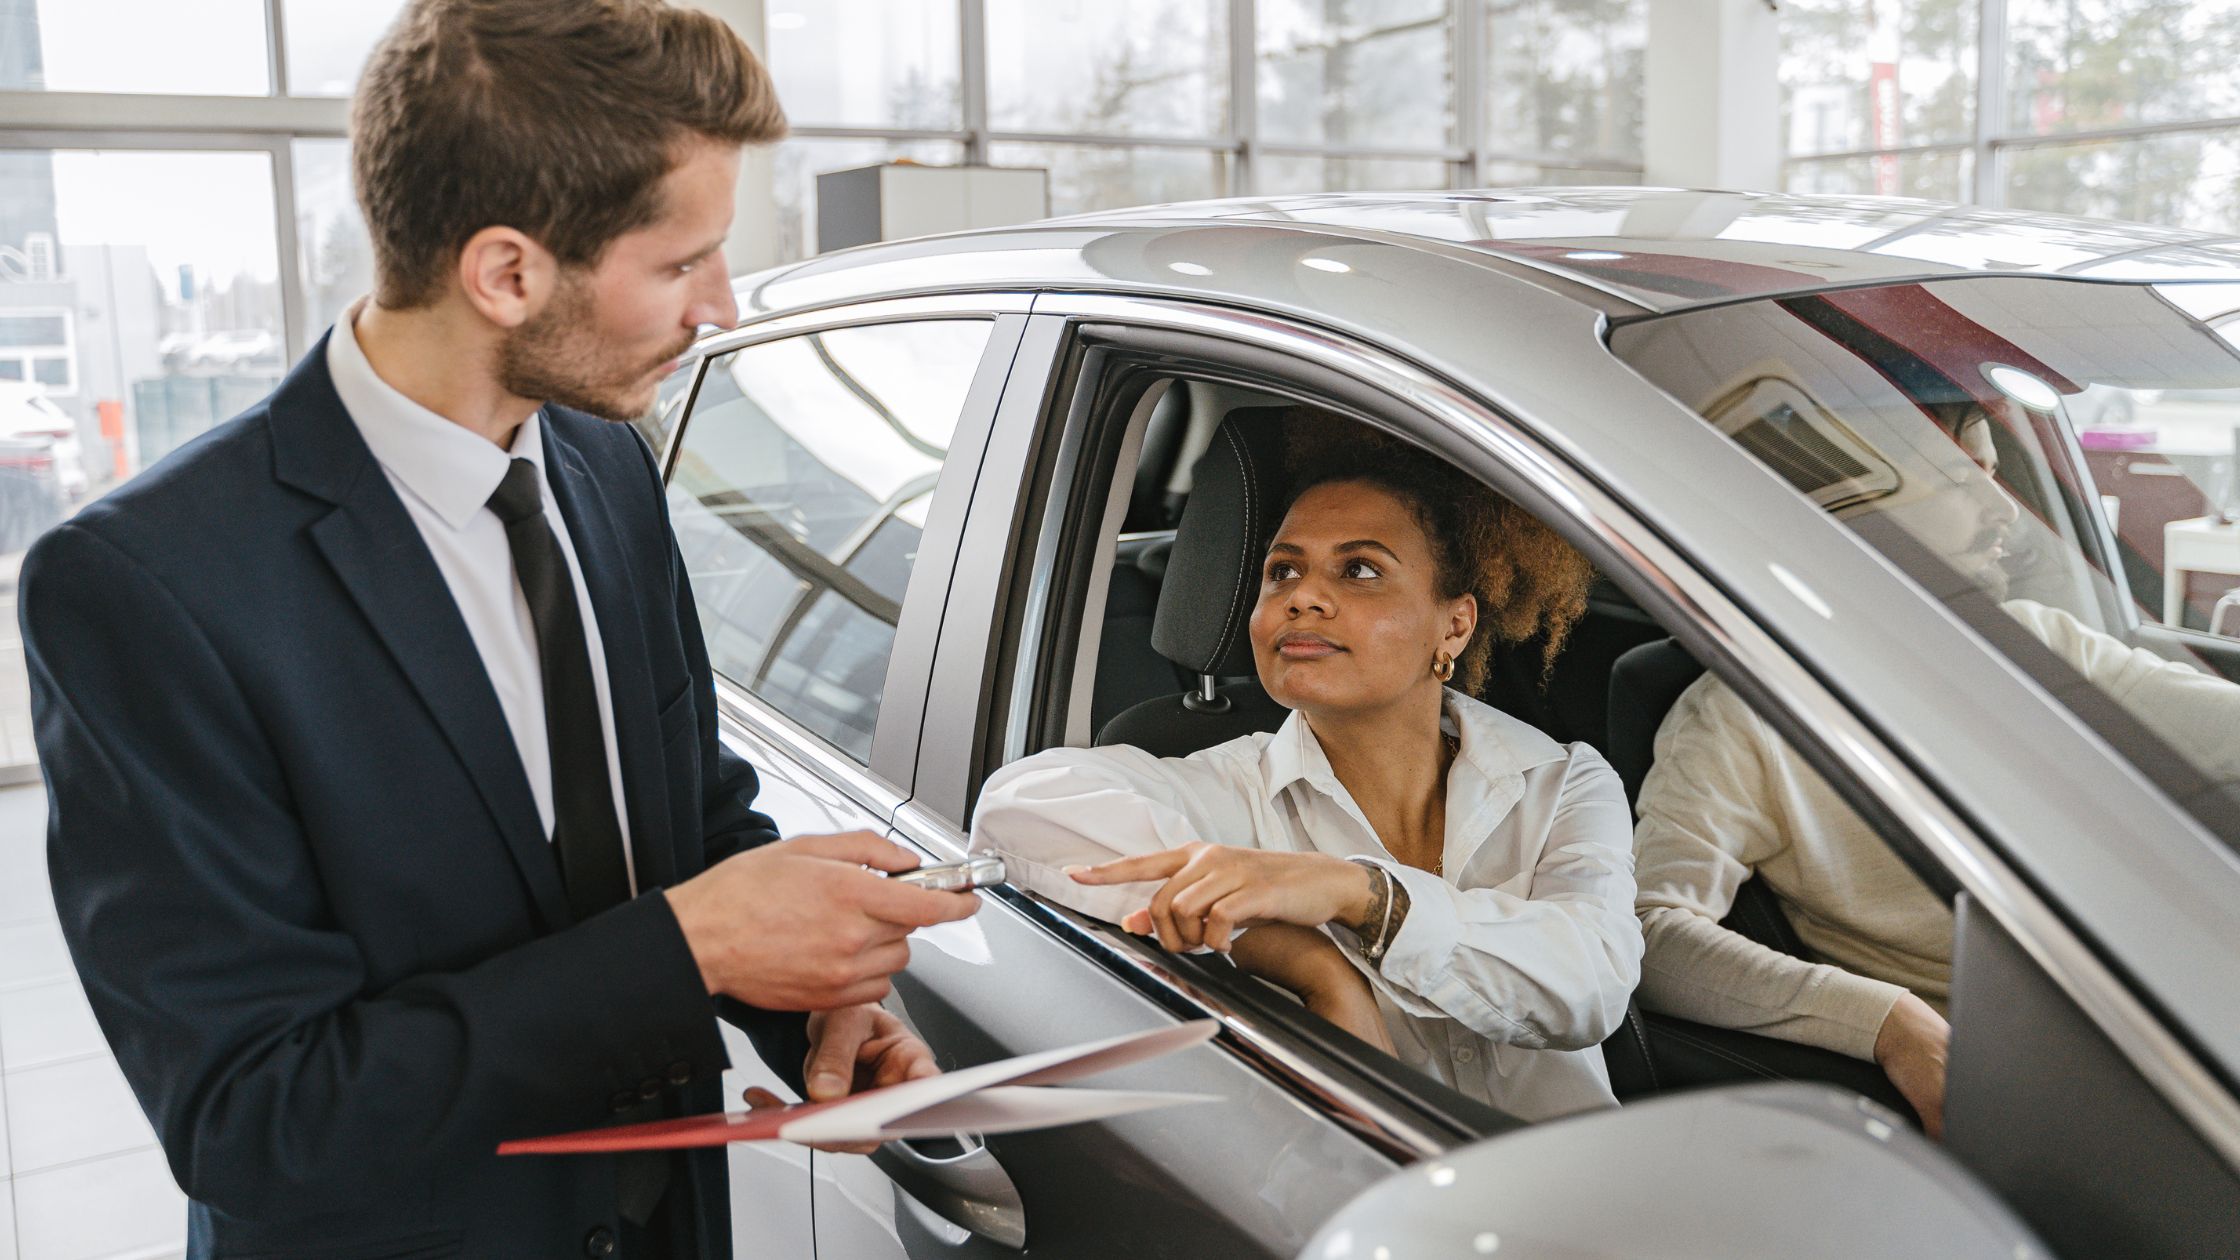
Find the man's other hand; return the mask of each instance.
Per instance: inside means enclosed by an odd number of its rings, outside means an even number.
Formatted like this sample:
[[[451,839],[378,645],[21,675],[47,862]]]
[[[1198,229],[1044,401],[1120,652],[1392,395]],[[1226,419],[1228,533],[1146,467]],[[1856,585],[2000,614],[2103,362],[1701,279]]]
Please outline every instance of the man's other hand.
[[[879,1006],[868,1004],[818,1012],[809,1021],[811,1049],[803,1070],[810,1101],[829,1101],[863,1091],[936,1075],[940,1072],[929,1048],[892,1014]],[[782,1100],[762,1087],[749,1087],[743,1100],[753,1109],[782,1105]],[[833,1153],[870,1154],[879,1146],[877,1142],[854,1144],[818,1144],[815,1148]]]
[[[665,892],[708,989],[767,1010],[829,1011],[878,1001],[890,991],[889,977],[909,964],[908,933],[918,928],[969,917],[979,907],[976,895],[933,891],[889,880],[877,872],[900,872],[919,865],[915,854],[867,831],[777,841],[734,856]]]

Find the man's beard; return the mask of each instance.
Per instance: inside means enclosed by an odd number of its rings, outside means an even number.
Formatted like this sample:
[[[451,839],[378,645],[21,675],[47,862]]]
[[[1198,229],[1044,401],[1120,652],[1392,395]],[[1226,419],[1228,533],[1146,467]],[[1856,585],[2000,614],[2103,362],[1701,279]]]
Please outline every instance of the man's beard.
[[[589,285],[563,272],[556,292],[544,310],[510,333],[500,347],[498,366],[501,386],[513,396],[552,403],[615,421],[635,420],[649,407],[651,394],[640,395],[640,384],[655,368],[687,351],[693,339],[688,335],[669,353],[648,363],[622,363],[591,334],[595,313]]]
[[[2010,562],[2018,562],[2027,569],[2028,559],[2016,553],[2014,538],[2005,527],[1987,527],[1971,544],[1969,556],[1981,556],[1968,576],[1997,601],[2003,602],[2008,598],[2013,582],[2013,573],[2008,566]]]

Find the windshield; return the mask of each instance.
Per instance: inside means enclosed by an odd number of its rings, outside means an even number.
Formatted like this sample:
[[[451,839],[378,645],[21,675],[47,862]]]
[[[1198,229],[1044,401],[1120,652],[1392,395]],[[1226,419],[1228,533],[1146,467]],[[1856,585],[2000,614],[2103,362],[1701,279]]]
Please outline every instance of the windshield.
[[[2240,495],[2240,358],[2227,334],[2239,331],[2240,285],[2113,285],[2048,278],[1999,277],[1911,283],[1734,304],[1632,323],[1612,332],[1613,350],[1905,569],[2105,736],[2114,747],[2230,843],[2240,833],[2240,651]]]

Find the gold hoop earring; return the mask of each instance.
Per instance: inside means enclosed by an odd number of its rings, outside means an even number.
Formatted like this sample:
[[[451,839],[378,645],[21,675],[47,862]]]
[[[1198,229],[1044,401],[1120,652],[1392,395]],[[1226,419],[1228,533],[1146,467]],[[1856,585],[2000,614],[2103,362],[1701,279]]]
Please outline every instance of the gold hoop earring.
[[[1451,681],[1455,672],[1455,662],[1452,654],[1443,651],[1436,653],[1432,670],[1433,675],[1443,683]]]

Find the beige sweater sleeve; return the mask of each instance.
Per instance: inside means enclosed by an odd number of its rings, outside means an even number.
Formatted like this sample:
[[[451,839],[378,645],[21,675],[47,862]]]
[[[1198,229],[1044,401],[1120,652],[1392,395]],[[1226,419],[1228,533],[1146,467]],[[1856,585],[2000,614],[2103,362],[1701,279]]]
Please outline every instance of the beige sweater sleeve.
[[[2003,605],[2006,611],[2095,685],[2178,750],[2209,777],[2221,783],[2240,782],[2240,687],[2206,671],[2164,658],[2085,625],[2070,612],[2019,598]]]
[[[1639,997],[1649,1009],[1712,1025],[1813,1045],[1869,1060],[1882,1023],[1903,988],[1783,954],[1720,926],[1741,883],[1756,866],[1799,844],[1837,848],[1857,830],[1795,815],[1795,776],[1810,771],[1791,756],[1781,738],[1724,685],[1708,674],[1683,694],[1657,734],[1655,762],[1641,793],[1636,838],[1637,909],[1647,941]],[[1840,862],[1838,851],[1820,856]]]

